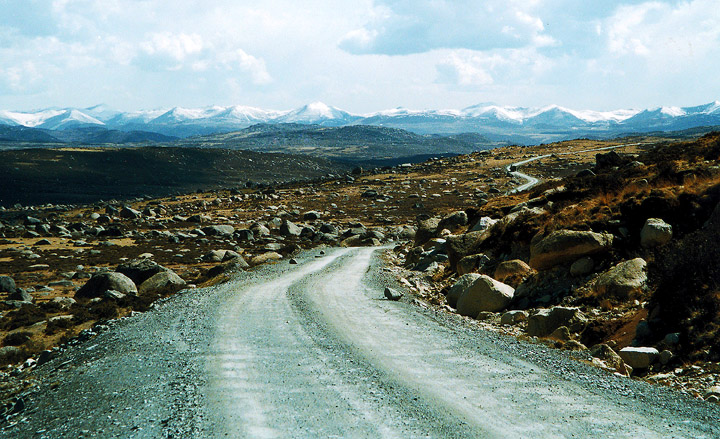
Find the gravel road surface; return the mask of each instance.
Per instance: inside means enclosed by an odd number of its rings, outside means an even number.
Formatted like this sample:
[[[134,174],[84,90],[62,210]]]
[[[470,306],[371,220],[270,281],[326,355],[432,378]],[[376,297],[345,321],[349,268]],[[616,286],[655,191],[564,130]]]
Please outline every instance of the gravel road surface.
[[[308,251],[295,266],[284,262],[242,274],[225,285],[185,292],[157,304],[150,312],[116,322],[95,337],[65,350],[62,354],[39,367],[35,373],[41,384],[24,398],[26,409],[0,431],[0,438],[74,438],[78,437],[167,438],[249,437],[253,438],[330,437],[408,438],[499,437],[560,438],[569,437],[720,438],[720,410],[714,405],[589,367],[580,361],[587,354],[559,351],[479,329],[474,321],[418,305],[410,297],[394,303],[383,298],[383,287],[391,282],[376,255],[378,249],[327,249],[327,256]]]

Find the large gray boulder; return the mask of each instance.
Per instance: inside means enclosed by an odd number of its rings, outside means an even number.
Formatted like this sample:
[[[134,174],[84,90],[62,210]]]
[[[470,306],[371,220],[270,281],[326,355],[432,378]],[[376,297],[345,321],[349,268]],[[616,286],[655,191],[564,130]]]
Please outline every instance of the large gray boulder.
[[[513,278],[517,279],[526,277],[533,273],[534,271],[528,264],[523,261],[515,258],[514,260],[504,261],[498,264],[494,273],[494,278],[504,283],[509,278]]]
[[[548,269],[560,264],[571,263],[585,256],[598,253],[609,250],[612,246],[613,238],[611,234],[582,231],[560,230],[551,233],[545,237],[531,244],[531,252],[529,265],[534,268],[540,270]]]
[[[459,260],[456,266],[456,270],[459,275],[462,275],[470,273],[481,268],[490,261],[489,257],[484,254],[477,254],[473,255],[466,256]]]
[[[636,258],[631,260],[620,263],[606,272],[600,275],[594,283],[592,288],[597,295],[602,296],[608,296],[620,299],[627,299],[635,294],[639,293],[645,288],[647,281],[646,269],[647,265],[646,261],[641,258]]]
[[[474,254],[480,253],[481,247],[488,236],[487,232],[470,232],[465,234],[451,235],[446,238],[446,250],[451,270],[457,270],[457,264],[463,257]]]
[[[0,292],[3,292],[11,294],[15,293],[17,289],[16,284],[13,278],[9,276],[0,276]]]
[[[460,315],[475,317],[481,312],[497,312],[506,308],[512,300],[514,293],[514,288],[503,283],[497,281],[486,275],[480,275],[460,296],[457,302],[457,310]]]
[[[436,228],[436,233],[439,233],[441,230],[446,229],[450,230],[451,232],[463,226],[467,225],[468,221],[468,217],[465,211],[456,211],[444,217],[438,224]]]
[[[558,307],[554,307],[549,309],[541,309],[532,314],[528,318],[528,322],[527,331],[528,335],[540,337],[547,337],[557,329],[563,326],[567,327],[572,332],[581,332],[585,327],[587,323],[587,319],[584,315],[578,308]]]
[[[620,357],[630,366],[634,369],[646,369],[656,361],[659,355],[659,351],[657,349],[650,347],[627,347],[620,350],[619,353]]]
[[[149,258],[141,258],[124,262],[118,265],[115,271],[123,274],[132,280],[135,285],[139,285],[154,275],[167,269]]]
[[[283,220],[282,224],[280,226],[280,234],[284,236],[290,236],[299,237],[302,232],[302,228],[298,226],[292,222],[287,220]]]
[[[661,219],[655,218],[649,218],[644,225],[641,231],[641,246],[648,248],[661,246],[668,243],[672,239],[673,233],[672,226]]]
[[[468,273],[470,274],[465,274],[459,277],[455,283],[451,287],[448,292],[446,296],[447,303],[454,308],[457,307],[457,302],[459,298],[472,284],[476,280],[480,277],[480,274],[474,273]]]
[[[90,298],[101,297],[106,291],[111,290],[117,291],[123,294],[137,295],[138,291],[134,282],[128,277],[121,273],[114,272],[96,274],[83,285],[75,294],[75,298]]]
[[[172,294],[184,289],[187,283],[174,272],[169,270],[156,274],[142,283],[138,289],[139,294],[142,295],[151,293],[164,294]]]

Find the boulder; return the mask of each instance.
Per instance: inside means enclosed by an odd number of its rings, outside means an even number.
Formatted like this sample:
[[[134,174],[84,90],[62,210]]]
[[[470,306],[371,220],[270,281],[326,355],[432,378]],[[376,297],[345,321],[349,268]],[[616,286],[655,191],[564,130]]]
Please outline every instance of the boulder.
[[[417,229],[415,235],[415,245],[422,245],[430,239],[435,236],[435,232],[441,220],[437,217],[419,219]]]
[[[477,222],[468,232],[481,232],[487,230],[500,221],[489,217],[481,217]]]
[[[513,325],[521,322],[527,320],[529,314],[525,311],[519,310],[514,310],[503,313],[501,317],[500,323],[504,325]]]
[[[115,271],[129,277],[135,285],[139,285],[154,275],[167,269],[149,258],[141,258],[139,259],[135,259],[119,264]]]
[[[624,375],[629,376],[632,370],[627,368],[625,363],[620,355],[607,345],[605,344],[599,344],[590,348],[590,353],[592,356],[601,360],[609,367]]]
[[[4,292],[12,294],[17,290],[16,284],[13,278],[9,276],[0,276],[0,292]]]
[[[207,273],[207,277],[212,278],[220,275],[243,270],[249,268],[249,264],[241,257],[237,257],[209,269]]]
[[[465,234],[451,235],[446,238],[446,250],[451,270],[457,271],[457,264],[463,257],[474,254],[480,253],[479,251],[482,244],[487,238],[487,232],[470,232]]]
[[[308,211],[303,214],[303,220],[306,221],[314,221],[320,219],[321,215],[319,212],[315,211]]]
[[[476,281],[481,275],[476,273],[471,273],[460,276],[454,284],[450,288],[446,296],[447,303],[452,307],[457,307],[457,302],[460,296]]]
[[[142,283],[138,289],[139,294],[142,295],[150,293],[165,294],[172,294],[184,289],[187,283],[174,272],[170,270],[168,270],[156,274]]]
[[[55,304],[61,309],[69,309],[72,305],[76,303],[76,302],[73,298],[67,297],[55,297],[55,298],[51,300],[51,303]]]
[[[573,276],[585,276],[593,272],[594,266],[595,265],[593,259],[589,257],[583,257],[574,262],[570,267],[570,274]]]
[[[28,302],[32,302],[33,300],[32,296],[26,291],[23,289],[18,288],[14,292],[9,294],[8,299],[8,300],[15,301]]]
[[[287,220],[283,220],[282,224],[280,226],[280,234],[284,236],[290,236],[299,237],[302,232],[302,228],[298,226],[292,222]]]
[[[634,369],[646,369],[652,365],[659,357],[659,352],[657,349],[650,347],[627,347],[620,350],[619,355],[624,361],[626,363]]]
[[[673,233],[672,226],[661,219],[655,218],[648,218],[641,230],[641,245],[644,247],[649,248],[661,246],[668,243],[672,239]]]
[[[453,231],[463,226],[467,225],[468,221],[468,217],[465,211],[456,211],[444,217],[438,224],[435,231],[437,233],[444,229],[449,229],[447,230]]]
[[[522,278],[532,274],[534,270],[529,265],[523,261],[518,259],[500,262],[495,271],[494,278],[499,281],[504,282],[509,278]]]
[[[101,297],[105,291],[112,290],[125,294],[137,295],[137,288],[135,284],[130,278],[123,274],[118,272],[109,272],[96,274],[85,283],[75,294],[75,298],[90,298]]]
[[[141,212],[132,208],[128,206],[124,206],[120,211],[118,215],[119,215],[120,218],[129,219],[137,219],[141,217],[142,216]]]
[[[241,230],[236,230],[234,234],[235,238],[239,241],[250,241],[254,240],[254,233],[252,230],[248,229],[239,229]]]
[[[475,317],[482,311],[497,312],[505,309],[513,298],[514,290],[511,286],[505,284],[497,281],[486,275],[480,275],[459,297],[457,303],[457,310],[460,315]]]
[[[278,253],[270,251],[272,252],[266,252],[262,254],[256,256],[251,259],[250,264],[253,265],[259,265],[267,262],[280,260],[284,257]]]
[[[232,236],[235,230],[233,226],[229,225],[211,225],[200,228],[204,233],[209,236],[221,236],[225,237]]]
[[[528,317],[528,322],[527,331],[528,335],[540,337],[547,337],[557,329],[562,326],[568,327],[569,330],[574,333],[582,332],[587,324],[587,319],[584,315],[578,308],[558,307],[554,307],[549,309],[539,309]]]
[[[628,299],[635,294],[640,292],[645,288],[647,281],[646,267],[647,265],[646,261],[641,258],[635,258],[633,260],[622,262],[599,276],[593,284],[593,289],[595,293],[601,296],[608,296],[620,299]]]
[[[389,300],[393,301],[397,301],[401,299],[403,295],[402,293],[392,288],[388,287],[387,286],[384,290],[384,296]]]
[[[480,269],[487,263],[491,260],[484,254],[476,254],[472,255],[466,256],[459,260],[456,267],[456,270],[459,275],[462,275],[470,273]]]
[[[548,269],[561,264],[573,262],[583,257],[609,250],[612,245],[613,239],[612,235],[585,231],[560,230],[551,233],[543,238],[538,240],[533,239],[533,243],[531,245],[530,266],[536,269],[541,270]]]

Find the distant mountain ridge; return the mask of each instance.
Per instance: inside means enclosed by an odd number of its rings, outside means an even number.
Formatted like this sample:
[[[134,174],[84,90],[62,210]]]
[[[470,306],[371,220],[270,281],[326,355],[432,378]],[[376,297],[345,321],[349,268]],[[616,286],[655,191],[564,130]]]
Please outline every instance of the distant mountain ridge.
[[[196,109],[177,107],[165,110],[123,112],[101,105],[82,109],[72,108],[57,108],[26,112],[0,110],[0,125],[19,126],[52,130],[63,130],[91,127],[102,127],[110,130],[151,132],[176,137],[185,137],[238,131],[257,124],[301,124],[337,127],[360,125],[371,125],[403,129],[420,134],[443,134],[478,133],[492,140],[531,144],[580,137],[610,137],[616,134],[632,132],[674,131],[704,126],[720,125],[720,100],[706,104],[690,107],[663,107],[652,109],[603,111],[575,110],[555,105],[537,108],[502,106],[490,103],[478,104],[459,110],[414,110],[398,108],[367,114],[354,114],[320,102],[316,102],[288,111],[267,110],[244,106],[215,106]]]

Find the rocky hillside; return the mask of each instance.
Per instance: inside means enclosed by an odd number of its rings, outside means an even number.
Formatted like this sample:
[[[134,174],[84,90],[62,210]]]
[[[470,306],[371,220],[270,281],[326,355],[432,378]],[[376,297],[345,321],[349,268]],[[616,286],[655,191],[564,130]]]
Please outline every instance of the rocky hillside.
[[[717,402],[720,391],[714,386],[720,378],[719,336],[720,280],[714,261],[719,248],[720,134],[711,134],[692,142],[656,138],[636,139],[611,152],[594,150],[619,144],[581,140],[530,148],[511,147],[371,171],[359,169],[311,182],[258,186],[227,179],[223,189],[166,197],[68,204],[58,203],[0,209],[0,355],[6,388],[15,391],[32,383],[33,366],[52,357],[63,346],[102,331],[106,321],[149,309],[155,300],[183,289],[220,282],[233,272],[268,263],[289,263],[298,249],[395,243],[387,255],[392,270],[418,304],[467,316],[469,322],[559,348],[590,350],[596,365],[613,372],[672,385],[691,395]],[[505,171],[512,164],[537,155],[549,156],[520,167],[521,171],[544,180],[528,192],[507,194],[522,182]]]

